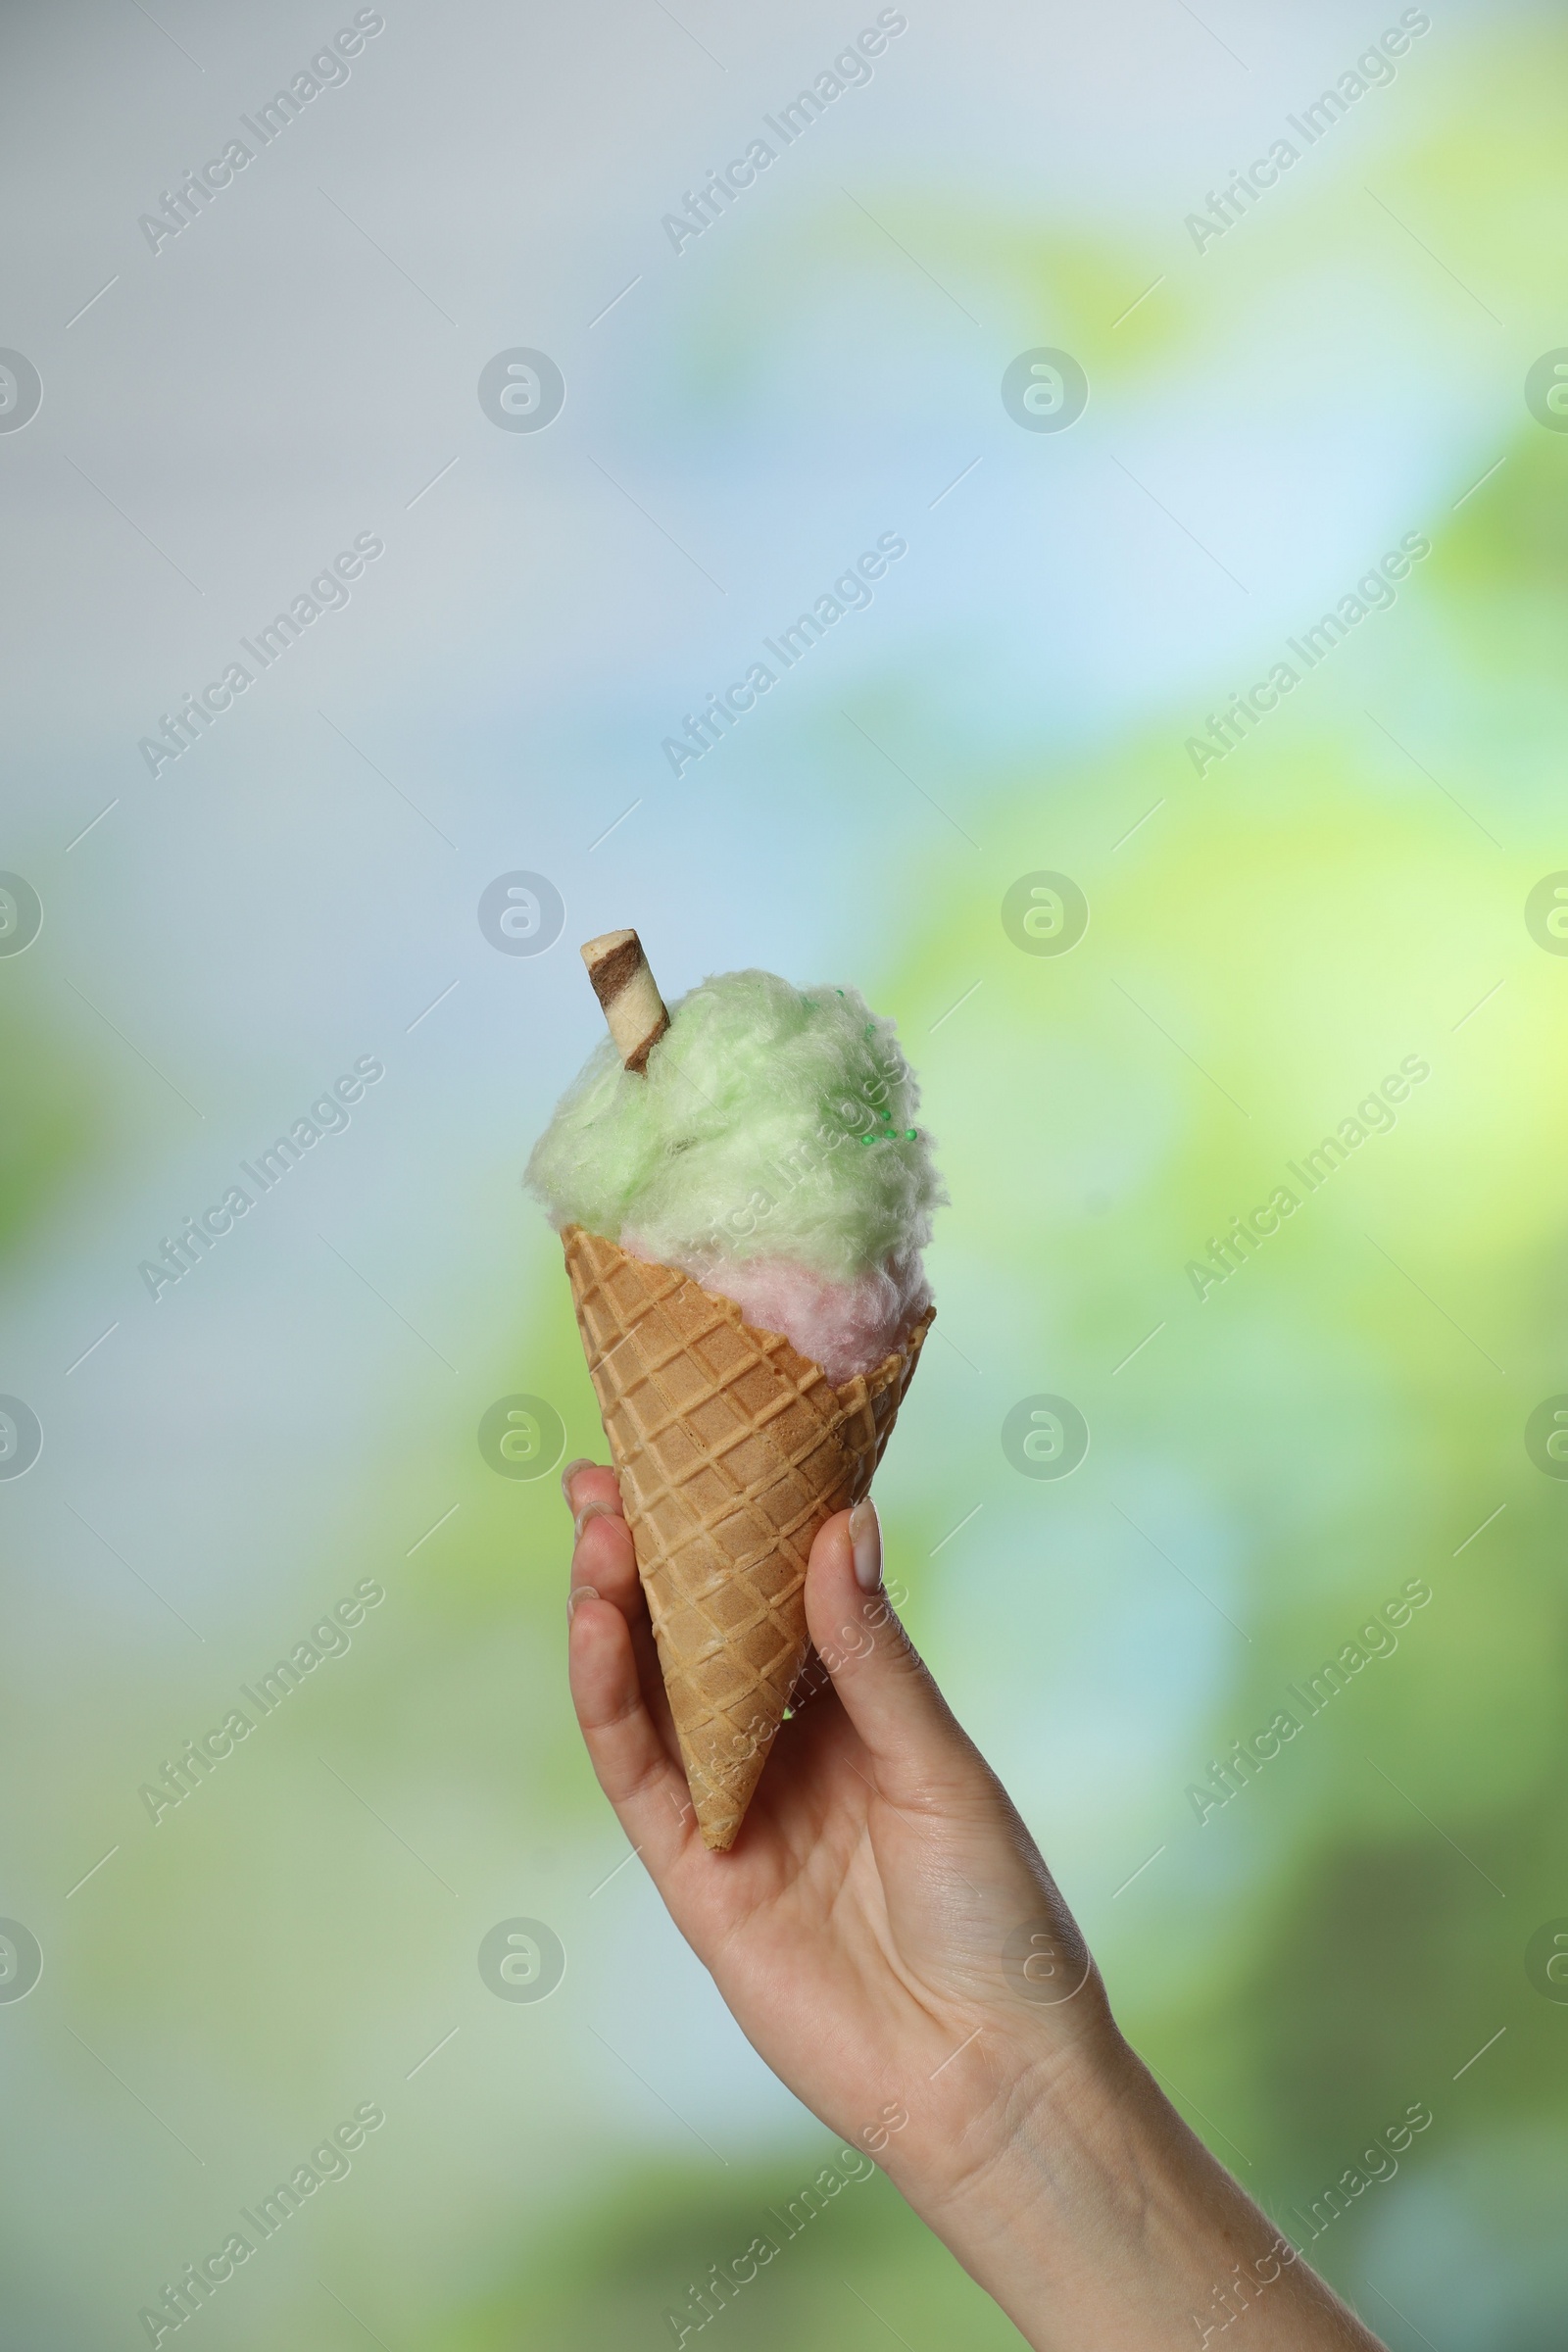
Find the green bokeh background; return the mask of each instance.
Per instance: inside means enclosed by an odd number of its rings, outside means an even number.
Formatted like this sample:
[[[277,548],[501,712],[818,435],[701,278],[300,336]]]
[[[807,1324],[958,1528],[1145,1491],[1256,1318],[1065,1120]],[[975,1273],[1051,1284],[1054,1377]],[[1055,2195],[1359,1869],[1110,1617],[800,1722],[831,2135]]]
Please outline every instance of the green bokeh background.
[[[361,146],[284,159],[251,228],[157,259],[134,380],[153,404],[100,447],[105,386],[66,344],[56,282],[90,290],[100,247],[69,207],[70,269],[29,278],[12,340],[38,359],[54,406],[1,443],[14,523],[48,593],[15,587],[12,829],[0,864],[27,874],[46,926],[24,956],[0,960],[0,1390],[27,1397],[46,1448],[26,1480],[4,1484],[4,1913],[39,1936],[45,1975],[24,2003],[1,2005],[0,2341],[36,2348],[145,2341],[135,2314],[364,2098],[388,2121],[353,2162],[191,2323],[214,2345],[563,2352],[671,2342],[666,2314],[832,2156],[833,2143],[769,2081],[664,1918],[592,1784],[563,1682],[565,1522],[554,1478],[498,1479],[474,1431],[497,1397],[549,1398],[574,1454],[603,1449],[554,1242],[515,1176],[598,1017],[574,967],[579,936],[635,920],[673,994],[713,967],[852,979],[899,1021],[953,1200],[930,1259],[939,1324],[877,1489],[912,1631],[1012,1789],[1100,1955],[1125,2029],[1223,2161],[1301,2243],[1303,2212],[1413,2102],[1433,2122],[1312,2246],[1312,2258],[1400,2348],[1548,2352],[1568,2294],[1568,2010],[1526,1971],[1543,1924],[1568,1916],[1565,1487],[1526,1453],[1529,1415],[1568,1385],[1568,974],[1524,920],[1541,877],[1567,867],[1568,439],[1527,409],[1525,372],[1567,341],[1560,17],[1523,7],[1436,18],[1396,80],[1200,257],[1180,216],[1380,29],[1335,15],[1288,36],[1235,11],[1217,25],[1256,69],[1246,88],[1190,25],[1152,6],[1111,33],[917,23],[844,142],[717,228],[658,290],[595,340],[581,322],[637,265],[669,275],[656,215],[748,114],[664,55],[665,33],[611,8],[617,63],[596,86],[572,33],[474,17],[466,37],[499,43],[478,90],[428,27],[391,25]],[[825,2351],[1018,2341],[880,2177],[848,2189],[696,2342]],[[235,630],[368,514],[391,514],[386,601],[330,622],[272,697],[155,783],[131,747],[172,680],[211,675],[223,628],[128,540],[89,554],[65,460],[79,461],[226,597]],[[248,234],[302,257],[318,231],[304,209],[316,164],[448,296],[467,340],[418,342],[379,282],[344,352],[318,285],[251,460],[209,469],[185,430],[231,451],[221,339],[204,340]],[[699,693],[894,515],[911,515],[907,596],[896,582],[718,752],[674,782],[656,745]],[[355,1126],[155,1307],[133,1270],[362,1051],[385,1052]],[[192,1798],[154,1827],[137,1789],[363,1577],[387,1591],[332,1658]],[[1183,747],[1405,530],[1432,542],[1391,610],[1373,613],[1222,762]],[[1232,1280],[1198,1296],[1186,1269],[1406,1055],[1431,1074]],[[1393,1655],[1375,1659],[1225,1808],[1200,1821],[1188,1793],[1411,1578],[1431,1587]],[[573,403],[519,474],[471,398],[479,360],[512,342],[558,346]],[[336,413],[367,371],[408,364],[403,413],[365,436],[411,490],[460,442],[452,507],[408,511],[355,459],[338,504]],[[1087,416],[1060,439],[1018,433],[995,387],[1019,350],[1051,344],[1079,357],[1093,387]],[[761,106],[848,35],[818,12],[785,34],[691,15]],[[548,956],[498,958],[473,919],[479,891],[509,868],[550,873],[568,926]],[[547,1921],[567,1955],[561,1988],[537,2005],[496,2000],[474,1956],[495,1922]],[[1069,1479],[1016,1476],[1000,1445],[1005,1415],[1039,1392],[1065,1395],[1092,1430]],[[1088,897],[1084,938],[1060,956],[1020,952],[1000,915],[1022,875],[1064,871]],[[558,208],[498,144],[460,186],[440,167],[522,105],[564,118]],[[251,91],[320,30],[283,18],[267,47],[221,16],[172,24]],[[128,224],[217,109],[149,119],[113,258],[142,270]],[[74,709],[62,536],[85,569],[97,665]],[[674,74],[659,138],[617,147],[641,74]],[[377,792],[314,714],[324,707],[421,818]],[[1023,156],[1030,106],[1054,115],[1060,170]],[[45,36],[18,24],[23,86],[43,88]],[[257,534],[219,588],[222,532],[242,513]],[[722,610],[691,573],[693,542],[735,587]],[[634,479],[658,539],[589,470]],[[119,65],[101,26],[86,122]]]

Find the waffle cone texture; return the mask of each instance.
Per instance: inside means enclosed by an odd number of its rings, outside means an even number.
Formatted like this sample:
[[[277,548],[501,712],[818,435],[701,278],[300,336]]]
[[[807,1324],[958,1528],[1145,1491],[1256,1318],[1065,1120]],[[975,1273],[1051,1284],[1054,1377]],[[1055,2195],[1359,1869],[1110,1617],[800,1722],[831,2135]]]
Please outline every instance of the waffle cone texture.
[[[570,1225],[562,1234],[581,1337],[620,1487],[697,1822],[709,1848],[727,1851],[735,1839],[808,1650],[804,1583],[811,1542],[824,1522],[867,1494],[935,1311],[930,1308],[880,1366],[839,1388],[782,1336],[749,1326],[736,1304],[671,1268],[630,1256],[614,1244]]]

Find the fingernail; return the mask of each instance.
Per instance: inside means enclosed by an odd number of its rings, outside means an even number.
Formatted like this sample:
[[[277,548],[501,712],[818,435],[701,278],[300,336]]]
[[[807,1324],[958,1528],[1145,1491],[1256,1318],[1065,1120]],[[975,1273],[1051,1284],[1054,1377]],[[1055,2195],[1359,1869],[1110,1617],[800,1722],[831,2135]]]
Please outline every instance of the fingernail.
[[[612,1505],[596,1499],[589,1502],[573,1518],[574,1542],[580,1542],[585,1528],[591,1520],[599,1516],[618,1516]]]
[[[874,1504],[868,1496],[852,1508],[849,1525],[857,1582],[862,1591],[869,1593],[877,1590],[881,1582],[882,1556],[881,1531]]]
[[[596,1589],[588,1585],[583,1585],[573,1589],[568,1594],[567,1605],[568,1626],[572,1621],[576,1608],[585,1597],[600,1598]]]
[[[571,1508],[571,1482],[580,1471],[593,1466],[588,1457],[578,1457],[567,1463],[561,1474],[561,1485],[563,1494],[568,1507]]]

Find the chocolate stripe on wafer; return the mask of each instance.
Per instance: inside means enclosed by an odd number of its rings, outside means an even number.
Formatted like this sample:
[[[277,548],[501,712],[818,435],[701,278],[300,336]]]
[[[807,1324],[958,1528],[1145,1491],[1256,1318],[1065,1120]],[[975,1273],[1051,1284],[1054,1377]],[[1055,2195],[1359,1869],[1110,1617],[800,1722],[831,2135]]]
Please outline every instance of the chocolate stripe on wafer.
[[[635,930],[623,929],[600,936],[582,946],[580,952],[614,1043],[628,1071],[644,1074],[649,1054],[668,1027],[668,1016]]]

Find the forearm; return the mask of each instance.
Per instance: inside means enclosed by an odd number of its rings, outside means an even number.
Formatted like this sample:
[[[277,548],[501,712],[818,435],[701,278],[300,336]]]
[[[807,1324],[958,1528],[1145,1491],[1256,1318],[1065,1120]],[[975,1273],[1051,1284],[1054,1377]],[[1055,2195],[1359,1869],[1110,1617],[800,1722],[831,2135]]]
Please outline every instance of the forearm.
[[[1139,2061],[1113,2032],[1096,2056],[1046,2082],[1024,2074],[1003,2091],[994,2147],[961,2181],[908,2184],[905,2193],[1039,2352],[1195,2352],[1246,2314],[1248,2352],[1381,2352],[1381,2348],[1182,2122]]]

